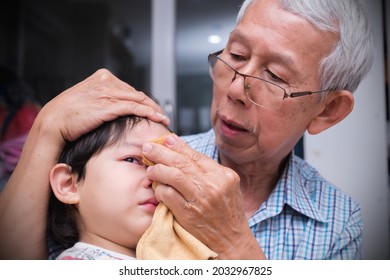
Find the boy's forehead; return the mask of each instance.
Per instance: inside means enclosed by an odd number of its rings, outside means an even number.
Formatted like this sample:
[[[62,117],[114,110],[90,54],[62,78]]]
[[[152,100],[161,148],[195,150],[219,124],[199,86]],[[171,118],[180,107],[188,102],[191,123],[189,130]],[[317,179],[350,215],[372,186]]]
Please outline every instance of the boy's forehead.
[[[163,124],[148,120],[144,120],[134,125],[136,126],[134,126],[130,131],[128,135],[131,136],[136,137],[143,140],[150,141],[160,137],[167,134],[171,132],[168,128],[168,127]]]

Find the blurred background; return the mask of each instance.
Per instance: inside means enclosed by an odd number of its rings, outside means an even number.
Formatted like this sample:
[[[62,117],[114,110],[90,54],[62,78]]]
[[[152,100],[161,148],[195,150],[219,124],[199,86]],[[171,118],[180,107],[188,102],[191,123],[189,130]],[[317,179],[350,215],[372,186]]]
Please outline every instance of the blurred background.
[[[170,95],[174,100],[160,100],[170,114],[174,114],[174,129],[182,134],[204,131],[210,127],[208,113],[211,96],[211,81],[208,74],[207,54],[222,49],[230,31],[234,25],[236,14],[242,0],[207,1],[203,0],[156,1],[146,0],[69,0],[63,1],[41,0],[31,1],[15,0],[2,0],[0,6],[1,19],[0,32],[1,37],[0,52],[0,65],[9,68],[19,76],[28,81],[35,90],[37,100],[43,104],[65,89],[84,79],[100,68],[107,68],[120,78],[150,95],[153,81],[151,76],[153,64],[152,57],[152,43],[157,50],[158,59],[167,59],[164,48],[171,47],[175,55],[169,63],[175,68],[169,79],[174,79],[175,84],[170,93],[164,92],[164,96]],[[152,34],[152,21],[159,30],[157,35]],[[164,70],[169,69],[173,67],[165,65]],[[175,96],[175,92],[182,93]]]
[[[2,0],[0,4],[0,63],[1,77],[0,120],[2,124],[2,138],[6,132],[13,135],[12,141],[2,140],[5,144],[0,149],[0,161],[11,170],[16,163],[25,136],[40,107],[62,91],[86,78],[100,68],[107,68],[121,79],[138,89],[155,96],[172,121],[171,128],[180,135],[205,131],[210,128],[209,111],[212,92],[212,84],[208,72],[207,55],[223,48],[232,29],[242,0],[65,0],[61,1],[45,0]],[[357,91],[355,110],[347,119],[337,126],[317,136],[305,135],[295,151],[311,163],[328,179],[343,189],[361,203],[365,225],[364,242],[364,259],[390,259],[389,228],[389,135],[388,60],[388,41],[390,29],[388,18],[390,8],[386,0],[361,0],[370,19],[375,36],[376,54],[374,67]],[[8,172],[3,175],[3,183],[7,181]]]

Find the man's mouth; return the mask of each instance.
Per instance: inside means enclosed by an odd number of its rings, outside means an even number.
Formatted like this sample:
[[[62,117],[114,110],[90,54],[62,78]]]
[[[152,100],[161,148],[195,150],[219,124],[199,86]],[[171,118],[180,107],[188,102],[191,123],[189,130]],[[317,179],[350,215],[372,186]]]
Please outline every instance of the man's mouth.
[[[237,131],[240,132],[248,132],[248,130],[237,124],[232,121],[226,120],[222,120],[223,124],[229,128],[231,130]]]

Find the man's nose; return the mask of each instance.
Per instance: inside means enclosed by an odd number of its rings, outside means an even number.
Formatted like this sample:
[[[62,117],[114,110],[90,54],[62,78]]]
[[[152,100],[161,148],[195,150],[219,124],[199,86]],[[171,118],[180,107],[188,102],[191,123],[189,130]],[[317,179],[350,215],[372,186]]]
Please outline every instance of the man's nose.
[[[251,103],[248,98],[247,93],[246,91],[249,90],[248,86],[250,86],[246,83],[246,79],[245,76],[241,75],[240,73],[236,73],[233,78],[232,81],[227,90],[228,90],[227,94],[229,99],[233,102],[239,104],[244,105],[242,106],[248,107],[252,104]]]

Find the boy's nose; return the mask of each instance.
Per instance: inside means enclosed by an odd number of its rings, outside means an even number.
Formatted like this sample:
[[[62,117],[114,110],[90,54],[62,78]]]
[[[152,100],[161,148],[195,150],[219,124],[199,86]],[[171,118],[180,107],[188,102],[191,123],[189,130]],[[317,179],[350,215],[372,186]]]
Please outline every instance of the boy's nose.
[[[142,186],[143,184],[143,187],[147,188],[151,188],[152,186],[153,181],[147,178],[145,178],[145,181],[144,179]]]

